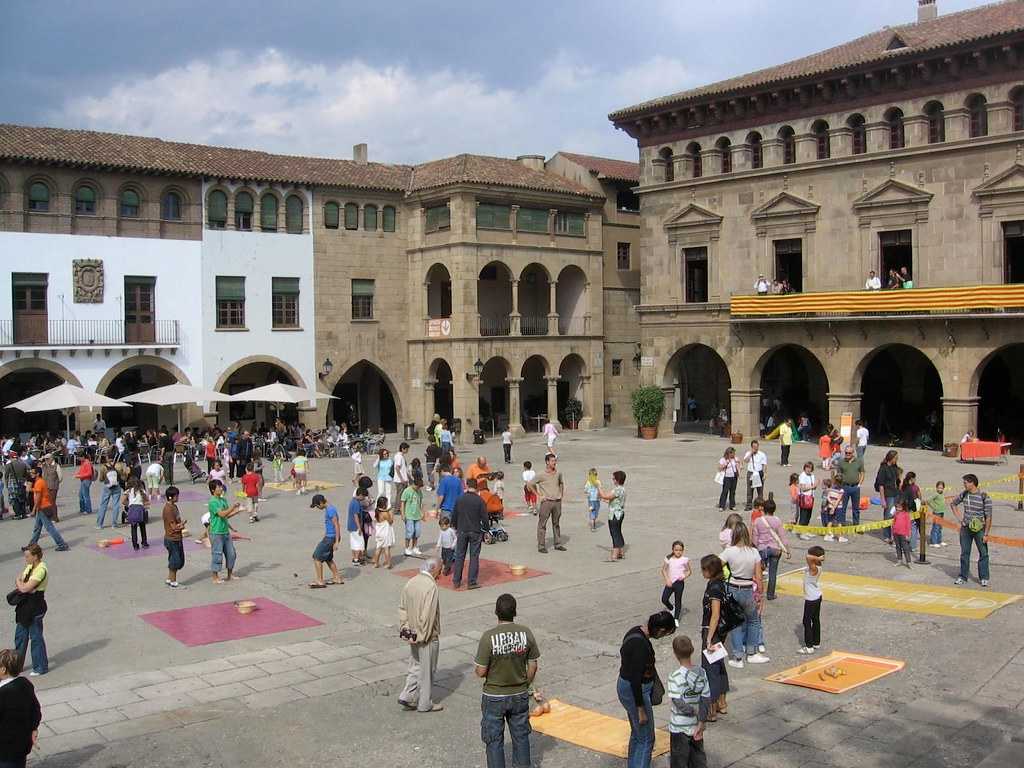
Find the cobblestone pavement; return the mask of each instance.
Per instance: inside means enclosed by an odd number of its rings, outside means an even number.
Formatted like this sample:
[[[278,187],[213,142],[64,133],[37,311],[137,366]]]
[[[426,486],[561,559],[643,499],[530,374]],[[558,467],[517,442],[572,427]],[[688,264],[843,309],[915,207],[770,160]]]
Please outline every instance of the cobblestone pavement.
[[[74,549],[54,554],[44,539],[51,575],[46,633],[51,657],[51,674],[35,680],[45,714],[34,766],[297,766],[377,760],[396,766],[480,766],[485,763],[479,736],[479,682],[472,674],[472,658],[480,631],[493,623],[493,598],[507,589],[518,597],[520,618],[534,629],[543,652],[538,684],[549,696],[620,717],[615,691],[619,640],[628,628],[659,607],[658,568],[672,538],[683,538],[693,559],[716,549],[723,516],[716,508],[718,486],[710,481],[725,441],[704,437],[667,437],[651,442],[637,441],[624,429],[564,435],[558,448],[569,491],[561,524],[569,552],[536,553],[534,517],[509,518],[510,542],[486,548],[482,556],[548,570],[550,575],[473,592],[442,590],[442,647],[438,678],[444,712],[427,716],[400,711],[395,699],[406,670],[407,649],[397,639],[397,599],[403,580],[390,571],[348,567],[345,586],[310,592],[311,550],[321,534],[318,514],[308,509],[309,497],[272,493],[258,525],[236,524],[255,541],[238,543],[240,583],[211,585],[205,552],[190,553],[183,591],[164,588],[163,556],[119,561],[84,546],[99,537],[91,518],[73,516],[74,480],[61,488],[63,531]],[[800,599],[780,595],[766,613],[766,637],[771,663],[731,673],[730,714],[708,729],[707,748],[713,766],[943,766],[1024,764],[1023,744],[1010,739],[1024,735],[1024,603],[1014,604],[978,621],[826,603],[823,612],[824,650],[839,649],[905,659],[907,669],[840,697],[768,682],[762,677],[799,663]],[[254,596],[269,597],[325,622],[320,627],[197,647],[185,647],[137,618],[142,613]],[[828,546],[828,570],[924,584],[949,585],[957,572],[958,546],[930,551],[931,564],[893,571],[891,550],[874,535]],[[626,560],[607,564],[607,529],[587,530],[581,490],[588,466],[596,466],[604,478],[621,466],[627,473]],[[616,766],[623,762],[534,734],[534,761],[547,766]],[[905,450],[901,463],[929,487],[940,476],[953,488],[966,467],[933,454]],[[1024,549],[993,546],[993,588],[1024,594]],[[17,570],[27,523],[0,523],[0,562],[10,574]],[[699,604],[704,582],[696,576],[686,588],[681,631],[699,637]],[[1024,513],[1001,501],[996,510],[997,534],[1024,538]],[[312,477],[349,482],[348,461],[314,461]],[[777,467],[777,446],[770,446],[768,489],[785,500],[788,469]],[[544,448],[532,436],[516,445],[516,459],[540,461]],[[481,451],[500,469],[500,446],[493,440],[483,447],[465,446],[464,465]],[[505,477],[510,509],[520,509],[518,464]],[[1017,464],[974,467],[984,482],[1013,473]],[[674,667],[668,642],[657,644],[662,676]],[[793,466],[812,456],[812,445],[795,446]],[[343,508],[349,493],[346,484],[327,495]],[[202,504],[186,501],[183,515],[197,522]],[[868,453],[869,481],[883,449],[873,447]],[[396,569],[415,567],[396,546]],[[429,523],[423,540],[432,545],[437,527]],[[158,525],[151,527],[153,545],[159,547]],[[657,719],[663,726],[667,708],[658,707]],[[990,487],[1013,492],[1015,483]]]

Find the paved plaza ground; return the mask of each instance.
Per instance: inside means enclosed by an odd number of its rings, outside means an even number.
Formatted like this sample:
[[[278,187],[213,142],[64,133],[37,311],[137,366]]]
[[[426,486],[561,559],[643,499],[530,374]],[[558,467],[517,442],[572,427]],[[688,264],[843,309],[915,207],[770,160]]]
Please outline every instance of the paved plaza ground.
[[[60,554],[43,538],[50,575],[46,632],[52,671],[34,680],[44,709],[39,748],[30,764],[48,768],[359,765],[472,767],[485,765],[479,729],[480,681],[473,675],[472,658],[479,633],[493,623],[494,598],[507,589],[518,598],[520,619],[534,630],[542,650],[537,687],[569,703],[622,717],[615,693],[619,643],[626,630],[660,607],[659,566],[673,539],[682,538],[692,559],[717,550],[722,518],[712,477],[726,440],[678,435],[640,442],[626,429],[564,434],[557,447],[568,490],[561,524],[568,552],[537,553],[534,517],[509,518],[510,542],[483,548],[483,558],[529,565],[548,575],[470,592],[441,591],[440,714],[404,713],[396,702],[409,652],[397,635],[397,605],[404,578],[382,569],[346,567],[346,585],[310,591],[312,549],[322,534],[320,515],[309,508],[309,497],[270,491],[260,524],[235,523],[253,542],[238,542],[240,582],[214,586],[209,579],[207,550],[189,553],[181,591],[168,590],[159,522],[150,526],[154,557],[118,560],[87,546],[100,538],[92,518],[76,516],[77,481],[67,480],[61,490],[62,530],[73,549]],[[764,681],[764,677],[800,663],[802,599],[781,595],[766,608],[766,642],[772,663],[731,672],[730,712],[707,730],[706,744],[712,766],[933,766],[1022,765],[1024,722],[1024,601],[999,609],[984,620],[973,620],[826,602],[823,609],[823,651],[836,649],[905,660],[905,670],[841,696]],[[190,648],[139,619],[140,614],[252,597],[269,597],[323,623],[304,629]],[[827,570],[932,586],[950,586],[958,568],[959,546],[929,550],[930,565],[894,569],[892,550],[876,535],[863,535],[846,544],[827,544]],[[626,560],[608,564],[608,529],[587,530],[581,486],[591,465],[609,485],[611,470],[627,472]],[[624,765],[624,761],[536,734],[532,738],[535,764],[560,768]],[[929,488],[941,477],[955,490],[966,466],[934,453],[904,450],[899,462]],[[992,590],[1024,595],[1024,548],[992,546]],[[31,523],[6,520],[0,524],[0,563],[13,583]],[[518,476],[522,459],[542,463],[543,445],[534,435],[517,442],[506,482],[510,511],[523,511]],[[310,477],[343,483],[327,495],[343,512],[352,488],[350,460],[315,460]],[[687,585],[682,631],[698,639],[703,581],[698,572]],[[778,444],[769,444],[768,488],[781,500],[780,515],[788,521],[787,469],[778,467]],[[1002,500],[996,504],[994,533],[1024,539],[1024,513]],[[499,440],[463,448],[464,466],[479,452],[501,469]],[[1017,456],[1008,464],[972,466],[983,482],[1017,471]],[[662,677],[674,668],[669,640],[656,643]],[[181,505],[194,530],[205,505],[196,498]],[[793,468],[815,454],[815,445],[794,446]],[[868,483],[885,449],[871,446],[867,454]],[[395,570],[418,567],[420,561],[404,559],[396,545]],[[791,536],[794,568],[801,564],[804,545]],[[438,528],[430,522],[423,539],[432,547]],[[344,536],[338,564],[348,563]],[[866,519],[879,519],[879,507],[871,507]],[[667,706],[654,710],[664,726]]]

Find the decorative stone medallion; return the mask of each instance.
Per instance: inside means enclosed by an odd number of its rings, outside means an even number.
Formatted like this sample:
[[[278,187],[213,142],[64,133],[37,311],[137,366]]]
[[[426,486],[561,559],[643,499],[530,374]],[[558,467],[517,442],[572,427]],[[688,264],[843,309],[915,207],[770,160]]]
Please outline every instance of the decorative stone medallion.
[[[86,259],[82,260],[73,260],[74,303],[102,303],[104,291],[104,273],[102,260]]]

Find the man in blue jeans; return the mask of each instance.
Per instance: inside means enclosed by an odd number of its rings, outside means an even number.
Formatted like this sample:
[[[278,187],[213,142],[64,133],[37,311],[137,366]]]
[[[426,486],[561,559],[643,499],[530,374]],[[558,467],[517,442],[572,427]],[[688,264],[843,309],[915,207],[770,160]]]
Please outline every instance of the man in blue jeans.
[[[495,608],[498,624],[481,635],[475,659],[475,674],[484,679],[481,707],[481,736],[486,746],[487,768],[505,768],[504,732],[507,721],[513,747],[513,765],[517,768],[531,768],[531,758],[529,736],[532,730],[529,722],[530,698],[528,691],[538,669],[539,648],[530,629],[524,625],[515,623],[517,605],[514,597],[506,593],[497,598]]]
[[[988,494],[979,490],[977,475],[967,473],[963,478],[964,491],[951,503],[950,508],[961,524],[959,535],[961,550],[959,575],[953,584],[962,585],[968,582],[972,544],[977,546],[979,555],[978,566],[978,574],[982,587],[989,587],[990,581],[988,548],[986,539],[992,526],[992,501]]]
[[[37,544],[44,527],[55,542],[57,551],[67,551],[69,547],[52,521],[57,518],[57,509],[56,504],[38,466],[34,466],[29,469],[29,477],[32,484],[32,491],[33,513],[36,517],[32,536],[29,542],[29,546]],[[29,548],[24,547],[23,551]]]
[[[484,533],[489,528],[485,502],[477,493],[477,480],[470,477],[466,482],[466,491],[455,503],[452,520],[457,530],[458,535],[452,573],[452,587],[458,589],[461,585],[464,561],[469,555],[468,582],[468,589],[478,589],[479,556]]]
[[[855,454],[853,444],[846,444],[843,456],[836,464],[836,473],[840,475],[843,494],[841,505],[838,511],[837,518],[841,525],[845,523],[847,502],[852,501],[852,521],[854,525],[860,525],[860,488],[865,475],[863,459]]]

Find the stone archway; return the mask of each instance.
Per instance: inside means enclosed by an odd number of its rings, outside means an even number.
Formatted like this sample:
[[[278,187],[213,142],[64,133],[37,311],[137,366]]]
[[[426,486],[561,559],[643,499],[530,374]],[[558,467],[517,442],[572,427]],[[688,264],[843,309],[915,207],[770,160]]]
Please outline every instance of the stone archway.
[[[435,414],[451,423],[454,417],[454,395],[452,370],[448,362],[441,357],[433,361],[429,368],[429,380],[433,382],[433,396],[429,406],[433,411],[425,415],[429,421],[430,415]]]
[[[478,389],[479,415],[481,428],[490,427],[492,432],[499,432],[510,419],[509,382],[512,367],[504,357],[492,357],[487,360],[481,373]]]
[[[228,368],[218,380],[216,390],[231,395],[277,382],[298,386],[304,386],[301,381],[289,366],[275,358],[257,356],[244,359]],[[294,404],[285,404],[281,407],[273,403],[253,402],[220,402],[215,404],[218,425],[225,426],[237,421],[243,429],[256,429],[262,424],[270,428],[278,416],[287,424],[300,422],[298,406]]]
[[[81,387],[79,379],[71,372],[56,362],[42,358],[29,357],[17,359],[0,366],[0,435],[15,435],[25,432],[51,432],[63,434],[68,422],[60,412],[23,413],[15,409],[5,408],[10,404],[50,389],[64,382]],[[72,414],[71,430],[79,429],[77,414]]]
[[[859,385],[862,394],[861,418],[871,433],[872,441],[885,445],[898,444],[908,447],[923,447],[940,448],[943,437],[943,388],[940,375],[934,362],[918,348],[903,344],[891,344],[876,348],[866,355],[857,366],[856,371],[860,378]]]
[[[563,426],[570,428],[578,428],[583,421],[589,426],[592,416],[585,392],[586,382],[589,378],[585,361],[581,356],[575,353],[571,353],[562,360],[559,367],[557,387],[557,407],[558,419]],[[577,423],[573,424],[568,417],[566,411],[570,400],[577,400],[582,405],[582,412]]]
[[[379,366],[369,360],[363,359],[349,366],[336,381],[332,393],[338,399],[331,402],[330,410],[335,421],[348,424],[350,433],[380,428],[387,432],[398,432],[402,410],[399,394],[392,381]]]
[[[721,355],[711,347],[698,342],[679,348],[666,365],[662,388],[674,390],[673,402],[666,402],[666,409],[674,418],[675,431],[708,431],[711,423],[724,410],[728,422],[731,409],[730,396],[731,378],[727,365]]]
[[[810,420],[812,433],[820,434],[828,424],[828,400],[829,382],[823,364],[812,352],[802,346],[794,344],[783,344],[769,350],[763,354],[753,369],[753,377],[760,392],[759,423],[763,425],[776,424],[783,418],[791,418],[796,422],[805,414]]]
[[[545,416],[554,420],[558,416],[551,410],[557,410],[557,403],[548,391],[554,380],[549,377],[550,365],[543,355],[532,355],[523,362],[520,374],[521,381],[519,386],[521,423],[526,431],[537,431],[543,426],[543,422],[538,422],[536,417]]]
[[[231,377],[239,370],[245,366],[255,363],[264,363],[275,366],[286,372],[290,380],[286,382],[300,387],[308,387],[302,377],[295,368],[283,360],[271,356],[261,355],[253,355],[240,359],[224,369],[213,388],[217,392],[225,392],[223,388],[227,381]]]

